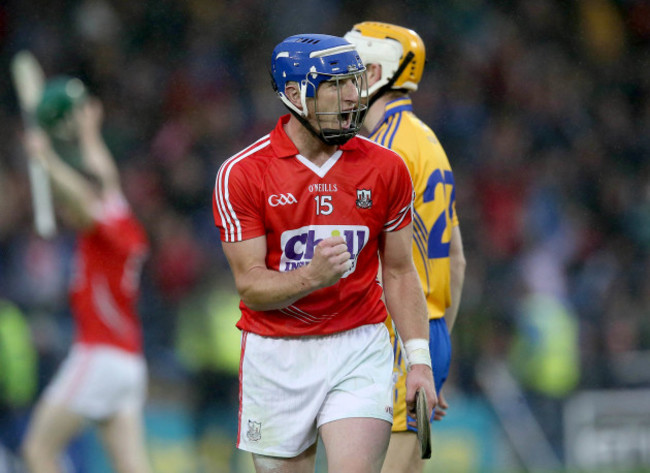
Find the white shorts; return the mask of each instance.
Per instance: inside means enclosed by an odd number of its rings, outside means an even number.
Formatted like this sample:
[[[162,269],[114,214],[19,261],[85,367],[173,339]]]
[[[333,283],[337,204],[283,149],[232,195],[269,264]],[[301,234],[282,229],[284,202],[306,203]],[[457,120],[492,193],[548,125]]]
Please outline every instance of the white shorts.
[[[304,451],[316,441],[318,428],[323,424],[340,419],[356,417],[372,417],[392,422],[392,354],[388,331],[382,323],[362,326],[349,331],[323,336],[280,338],[265,337],[247,332],[243,333],[240,372],[240,402],[237,447],[250,452],[277,457],[293,457]]]
[[[147,370],[145,361],[142,355],[128,352],[104,345],[96,346],[74,344],[43,395],[51,403],[63,405],[72,411],[92,420],[101,420],[123,411],[142,410],[145,401],[147,386]]]

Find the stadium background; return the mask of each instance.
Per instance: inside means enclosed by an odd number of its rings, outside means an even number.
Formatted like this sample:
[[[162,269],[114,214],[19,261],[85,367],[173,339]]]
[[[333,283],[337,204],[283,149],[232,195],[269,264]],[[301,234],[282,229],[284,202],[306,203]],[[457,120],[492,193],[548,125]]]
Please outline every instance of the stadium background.
[[[445,395],[452,406],[446,421],[434,425],[434,458],[427,471],[468,472],[554,470],[561,461],[573,471],[641,471],[650,465],[650,159],[650,3],[646,0],[503,0],[375,1],[149,0],[5,0],[0,6],[0,176],[0,298],[18,308],[0,307],[0,411],[0,471],[19,467],[10,460],[34,399],[67,350],[72,334],[65,294],[72,235],[63,229],[53,241],[42,241],[33,233],[25,161],[19,140],[21,125],[7,67],[13,54],[26,47],[36,54],[49,76],[67,74],[80,77],[106,104],[105,136],[118,161],[126,193],[150,234],[154,249],[145,269],[141,309],[152,384],[147,419],[155,472],[250,471],[249,459],[233,452],[238,346],[236,299],[211,214],[210,200],[215,172],[222,161],[270,129],[283,108],[272,92],[268,72],[270,51],[282,38],[302,31],[343,35],[355,22],[372,19],[412,27],[426,43],[428,60],[420,90],[413,95],[415,112],[438,133],[456,174],[457,203],[468,264],[462,303],[454,335],[454,362]],[[84,435],[68,452],[71,471],[108,472],[92,435]],[[24,350],[33,350],[37,363],[2,356],[21,333],[17,319],[29,324]]]

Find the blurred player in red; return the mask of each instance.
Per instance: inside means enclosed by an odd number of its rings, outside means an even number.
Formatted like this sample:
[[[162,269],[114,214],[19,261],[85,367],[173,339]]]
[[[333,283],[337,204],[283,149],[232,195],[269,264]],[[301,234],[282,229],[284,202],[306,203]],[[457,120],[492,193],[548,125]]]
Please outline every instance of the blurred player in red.
[[[426,297],[430,323],[430,346],[436,390],[439,396],[439,408],[434,415],[437,420],[444,416],[447,405],[441,391],[448,374],[451,358],[451,343],[449,335],[454,325],[460,301],[466,264],[455,204],[455,182],[447,156],[433,131],[415,116],[409,92],[417,90],[424,69],[425,51],[423,42],[416,32],[400,26],[378,22],[364,22],[356,25],[344,37],[355,45],[367,69],[369,100],[369,109],[363,125],[371,139],[397,152],[407,165],[412,177],[416,195],[414,203],[414,233],[412,254]],[[395,365],[394,420],[390,444],[383,469],[385,473],[413,473],[423,471],[424,463],[420,456],[419,445],[416,433],[421,426],[414,426],[408,412],[406,398],[406,365],[402,355],[402,348],[389,318],[387,322],[393,344]]]
[[[360,100],[365,69],[353,46],[341,38],[326,35],[306,34],[289,37],[277,45],[272,56],[272,76],[278,95],[290,113],[280,118],[275,129],[223,163],[217,175],[213,203],[215,220],[241,297],[241,317],[237,325],[242,331],[238,448],[252,452],[257,472],[313,473],[318,435],[323,439],[329,471],[352,473],[379,473],[390,437],[392,417],[392,355],[386,321],[386,304],[406,345],[409,358],[406,399],[413,410],[416,389],[425,389],[430,413],[436,403],[429,353],[426,305],[411,254],[413,189],[407,168],[397,154],[357,135],[365,108]],[[377,278],[380,264],[383,270],[383,289]]]
[[[78,169],[64,161],[54,149],[47,135],[40,129],[27,131],[25,145],[32,159],[38,159],[47,170],[52,182],[58,211],[67,224],[79,231],[70,290],[70,303],[76,326],[75,341],[61,367],[44,392],[35,409],[22,448],[27,467],[32,473],[61,472],[60,456],[74,436],[90,421],[96,426],[115,470],[120,473],[146,473],[151,471],[145,448],[143,421],[143,406],[146,398],[147,372],[142,350],[141,326],[136,310],[141,268],[148,251],[148,241],[142,227],[135,218],[121,190],[117,167],[101,136],[102,106],[96,99],[88,98],[72,112],[67,125],[76,129],[81,160]]]

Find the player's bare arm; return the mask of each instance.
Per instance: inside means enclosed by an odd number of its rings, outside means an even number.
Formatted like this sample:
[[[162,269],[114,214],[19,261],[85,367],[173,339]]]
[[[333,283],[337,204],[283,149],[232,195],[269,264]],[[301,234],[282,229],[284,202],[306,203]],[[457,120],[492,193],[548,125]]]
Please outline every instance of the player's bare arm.
[[[101,128],[103,120],[103,108],[101,103],[98,99],[91,97],[74,110],[74,119],[77,127],[79,143],[84,167],[101,181],[103,191],[108,192],[119,190],[119,172],[110,152],[101,134]]]
[[[452,234],[450,244],[450,279],[451,305],[445,310],[445,320],[450,334],[452,332],[459,309],[462,290],[464,282],[466,263],[461,233],[459,226],[452,227]],[[434,414],[434,421],[439,421],[443,419],[449,406],[443,394],[444,386],[440,391],[438,397],[438,402]]]
[[[429,330],[426,303],[420,281],[412,259],[412,224],[396,232],[386,232],[383,237],[380,249],[382,264],[382,273],[385,297],[388,310],[395,324],[396,330],[405,345],[411,340],[419,339],[429,341]],[[406,382],[407,389],[406,400],[409,410],[415,413],[415,394],[418,389],[424,388],[427,396],[429,416],[437,403],[437,399],[430,365],[415,363],[410,366]]]
[[[451,333],[458,313],[465,274],[466,262],[460,229],[459,226],[453,226],[450,244],[450,278],[451,304],[447,309],[445,313],[445,318],[448,327],[449,333]]]
[[[236,286],[243,302],[251,309],[260,311],[284,308],[313,291],[335,284],[350,267],[350,254],[344,239],[340,237],[326,238],[317,245],[313,258],[309,264],[289,272],[281,272],[267,268],[265,261],[266,253],[266,237],[258,237],[234,243],[223,243],[223,248],[234,275]]]
[[[36,128],[25,131],[24,144],[31,159],[36,159],[47,171],[51,177],[55,192],[58,198],[62,199],[65,205],[66,212],[72,216],[69,222],[79,228],[85,228],[91,225],[93,220],[93,210],[98,204],[99,197],[82,175],[62,160],[57,154],[53,148],[49,138],[42,130]]]

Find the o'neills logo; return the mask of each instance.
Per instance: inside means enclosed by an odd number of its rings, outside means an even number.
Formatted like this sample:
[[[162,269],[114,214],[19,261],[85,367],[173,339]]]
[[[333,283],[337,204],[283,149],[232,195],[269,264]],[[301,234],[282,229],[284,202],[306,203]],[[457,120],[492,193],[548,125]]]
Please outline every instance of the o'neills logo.
[[[289,205],[294,204],[298,202],[296,198],[290,193],[285,194],[275,195],[269,196],[267,200],[270,206],[275,207],[281,205]]]
[[[324,184],[311,184],[308,188],[309,192],[337,192],[337,184],[334,184],[326,183]]]

